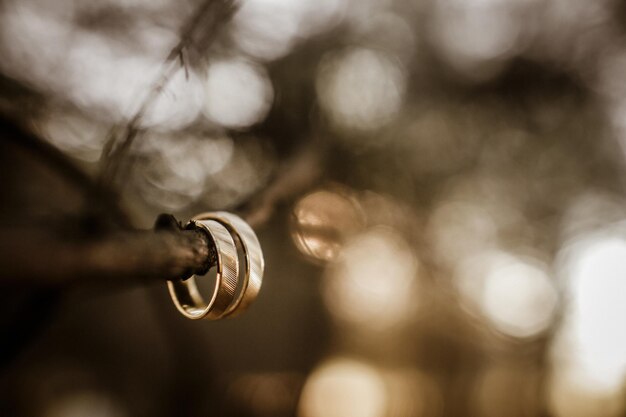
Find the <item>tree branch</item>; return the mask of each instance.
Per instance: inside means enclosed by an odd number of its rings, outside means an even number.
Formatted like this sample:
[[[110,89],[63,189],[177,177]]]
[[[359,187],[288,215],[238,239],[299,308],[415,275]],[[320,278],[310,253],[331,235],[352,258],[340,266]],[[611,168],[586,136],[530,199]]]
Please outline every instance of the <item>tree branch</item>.
[[[187,278],[193,274],[203,274],[213,265],[215,258],[213,246],[209,236],[199,228],[183,230],[171,216],[163,215],[157,220],[156,231],[117,232],[86,240],[73,240],[63,236],[55,236],[37,229],[0,230],[0,285],[21,285],[36,284],[44,286],[55,286],[90,280],[94,281],[123,282]]]

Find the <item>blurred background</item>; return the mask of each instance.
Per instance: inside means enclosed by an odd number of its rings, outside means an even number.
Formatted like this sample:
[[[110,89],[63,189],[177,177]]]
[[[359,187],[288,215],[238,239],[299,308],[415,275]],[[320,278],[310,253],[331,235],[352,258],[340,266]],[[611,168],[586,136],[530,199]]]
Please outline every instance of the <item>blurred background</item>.
[[[173,308],[164,283],[116,285],[102,283],[64,286],[41,324],[13,356],[5,352],[0,373],[0,413],[9,416],[209,416],[388,417],[505,416],[626,417],[626,2],[618,0],[248,0],[237,2],[186,0],[1,0],[0,11],[0,111],[44,139],[96,182],[112,170],[107,183],[135,228],[149,229],[160,212],[185,220],[204,210],[224,209],[241,213],[255,226],[265,253],[266,273],[259,299],[243,317],[215,322],[186,320]],[[11,213],[24,221],[51,205],[65,214],[63,183],[45,188],[45,198]],[[1,179],[4,190],[40,182],[36,169],[6,169]],[[4,314],[2,325],[31,332],[23,314]],[[5,210],[2,225],[13,223]]]

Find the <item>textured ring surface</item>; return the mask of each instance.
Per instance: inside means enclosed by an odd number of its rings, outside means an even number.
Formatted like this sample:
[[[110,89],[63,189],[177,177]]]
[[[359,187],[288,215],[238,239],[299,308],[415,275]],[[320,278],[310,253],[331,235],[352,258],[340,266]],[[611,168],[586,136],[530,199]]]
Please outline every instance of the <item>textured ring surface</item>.
[[[211,220],[191,220],[210,235],[216,247],[217,261],[216,281],[210,300],[206,302],[198,290],[195,275],[185,281],[181,280],[168,280],[168,287],[172,300],[179,311],[186,317],[192,319],[207,318],[213,320],[221,318],[234,300],[239,272],[239,265],[236,246],[230,233],[221,223]]]
[[[238,216],[227,212],[209,212],[195,216],[194,220],[212,220],[221,223],[232,234],[237,237],[244,255],[245,272],[242,280],[240,277],[241,288],[234,301],[228,308],[224,314],[224,317],[228,316],[233,317],[238,315],[245,311],[256,298],[261,288],[264,269],[264,259],[260,244],[255,233],[249,225],[242,219]]]

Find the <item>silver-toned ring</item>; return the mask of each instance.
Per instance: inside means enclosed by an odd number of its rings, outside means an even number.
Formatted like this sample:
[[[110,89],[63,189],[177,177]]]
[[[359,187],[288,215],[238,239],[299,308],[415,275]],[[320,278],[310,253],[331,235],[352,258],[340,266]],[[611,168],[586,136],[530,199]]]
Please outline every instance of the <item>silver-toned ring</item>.
[[[197,287],[195,275],[186,280],[169,280],[167,284],[172,300],[179,311],[186,317],[192,319],[199,319],[206,318],[213,320],[220,319],[233,303],[235,296],[239,271],[239,264],[236,246],[230,233],[225,226],[219,222],[211,220],[199,220],[191,220],[210,235],[216,247],[217,261],[216,283],[209,301],[204,300]]]
[[[252,228],[242,219],[238,216],[227,212],[210,212],[197,215],[193,219],[199,221],[206,220],[210,220],[218,222],[224,226],[233,235],[237,238],[244,256],[245,270],[243,278],[240,278],[241,286],[240,290],[232,304],[228,308],[223,315],[223,317],[229,316],[234,317],[245,311],[256,298],[261,288],[264,269],[264,259],[260,244],[256,235]]]

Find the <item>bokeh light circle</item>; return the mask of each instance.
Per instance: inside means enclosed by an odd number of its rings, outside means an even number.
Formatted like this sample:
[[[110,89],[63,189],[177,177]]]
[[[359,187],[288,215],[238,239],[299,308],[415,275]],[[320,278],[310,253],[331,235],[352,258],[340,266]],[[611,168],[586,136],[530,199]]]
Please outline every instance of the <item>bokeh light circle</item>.
[[[322,108],[333,123],[339,128],[360,131],[367,131],[379,128],[386,124],[399,112],[403,99],[407,82],[405,72],[399,62],[376,50],[364,48],[353,48],[325,56],[319,66],[316,81],[318,99]]]
[[[246,128],[264,119],[270,109],[274,95],[273,88],[266,71],[263,67],[241,58],[232,58],[213,62],[208,69],[205,87],[205,100],[204,113],[211,121],[228,128]]]
[[[537,259],[523,257],[493,249],[460,263],[456,272],[456,285],[463,300],[470,310],[479,311],[495,329],[506,335],[519,338],[526,338],[538,335],[548,329],[554,317],[558,303],[558,295],[546,267]]]
[[[311,374],[304,386],[299,405],[299,417],[344,417],[348,415],[354,417],[384,417],[388,405],[388,401],[384,378],[378,370],[364,363],[349,359],[334,359],[322,365]]]
[[[417,304],[416,289],[418,262],[410,246],[397,232],[387,227],[377,226],[355,236],[348,241],[336,261],[327,268],[322,291],[326,306],[335,318],[345,323],[371,330],[383,330],[403,322],[410,317]]]
[[[293,210],[291,225],[293,239],[300,252],[311,260],[327,262],[336,259],[347,238],[355,234],[364,226],[365,220],[356,199],[346,193],[329,189],[316,191],[301,198],[296,204]]]

